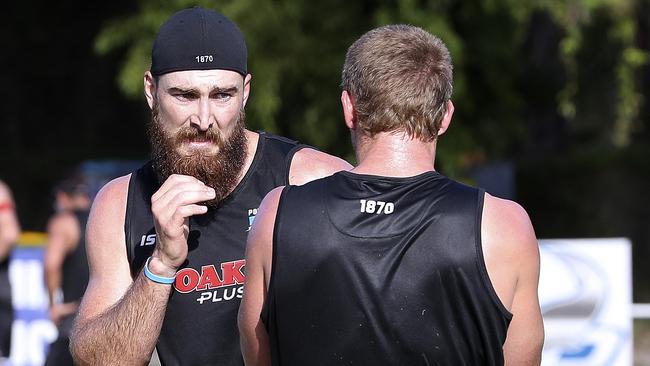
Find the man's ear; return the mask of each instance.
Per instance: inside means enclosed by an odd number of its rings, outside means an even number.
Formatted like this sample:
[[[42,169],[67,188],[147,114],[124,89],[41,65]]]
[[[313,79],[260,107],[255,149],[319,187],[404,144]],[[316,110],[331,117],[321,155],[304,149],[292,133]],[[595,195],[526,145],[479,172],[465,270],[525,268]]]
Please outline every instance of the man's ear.
[[[353,97],[347,90],[343,90],[341,96],[341,100],[343,111],[344,119],[347,126],[350,130],[355,130],[357,126],[355,102]]]
[[[250,93],[250,87],[252,78],[252,74],[247,74],[245,78],[244,77],[243,92],[243,102],[242,106],[245,107]]]
[[[451,122],[452,118],[455,108],[451,100],[447,100],[447,108],[442,120],[440,128],[438,130],[437,135],[439,136],[445,133],[449,126]]]
[[[150,71],[146,71],[144,75],[144,93],[148,104],[151,110],[153,108],[156,94],[156,90],[157,86],[154,78]]]

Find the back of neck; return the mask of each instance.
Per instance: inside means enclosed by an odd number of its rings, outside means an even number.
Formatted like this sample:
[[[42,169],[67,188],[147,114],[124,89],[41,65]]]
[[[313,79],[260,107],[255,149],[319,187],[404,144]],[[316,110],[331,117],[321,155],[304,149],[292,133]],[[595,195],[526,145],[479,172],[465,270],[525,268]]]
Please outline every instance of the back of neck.
[[[423,142],[419,140],[410,138],[404,134],[386,133],[381,133],[372,138],[362,138],[357,143],[356,150],[358,165],[350,171],[360,174],[378,175],[390,177],[408,177],[435,170],[434,165],[436,145],[435,140],[431,142]]]

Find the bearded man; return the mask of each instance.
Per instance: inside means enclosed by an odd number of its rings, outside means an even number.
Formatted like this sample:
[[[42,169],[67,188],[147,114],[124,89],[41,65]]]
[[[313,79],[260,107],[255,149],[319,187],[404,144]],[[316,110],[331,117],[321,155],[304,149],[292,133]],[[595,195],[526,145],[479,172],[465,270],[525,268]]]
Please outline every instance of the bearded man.
[[[169,365],[242,365],[236,318],[245,280],[244,256],[246,237],[262,198],[275,187],[287,184],[301,184],[351,167],[344,161],[278,136],[246,130],[244,109],[250,92],[251,76],[247,70],[247,52],[243,35],[234,23],[219,13],[201,8],[191,8],[176,13],[162,25],[153,44],[151,69],[144,74],[145,95],[152,112],[152,120],[149,126],[152,160],[133,173],[110,182],[97,195],[90,214],[86,241],[90,272],[89,284],[81,304],[71,340],[71,350],[78,364],[147,364],[156,345],[162,364]]]

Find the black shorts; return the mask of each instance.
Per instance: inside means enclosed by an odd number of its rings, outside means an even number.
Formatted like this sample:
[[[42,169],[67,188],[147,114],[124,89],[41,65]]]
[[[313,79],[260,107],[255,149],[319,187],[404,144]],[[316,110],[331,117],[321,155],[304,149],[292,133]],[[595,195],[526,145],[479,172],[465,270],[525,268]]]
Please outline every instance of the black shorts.
[[[11,333],[12,325],[14,317],[13,310],[11,307],[0,305],[0,357],[8,357],[10,352],[11,344]]]

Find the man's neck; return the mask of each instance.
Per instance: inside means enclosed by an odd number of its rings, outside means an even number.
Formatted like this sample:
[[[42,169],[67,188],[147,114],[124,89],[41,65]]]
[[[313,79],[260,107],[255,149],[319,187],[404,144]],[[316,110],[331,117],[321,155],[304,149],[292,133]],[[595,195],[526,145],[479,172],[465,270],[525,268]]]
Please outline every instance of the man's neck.
[[[417,175],[425,172],[434,170],[434,165],[436,146],[435,140],[431,142],[423,142],[417,139],[412,139],[402,133],[397,134],[391,133],[381,133],[372,138],[362,138],[358,140],[356,150],[358,165],[351,171],[360,174],[378,175],[392,177],[408,177]]]
[[[245,129],[245,134],[247,142],[247,150],[246,155],[243,166],[241,172],[233,189],[237,187],[248,171],[254,159],[256,152],[258,144],[259,138],[259,134]]]

